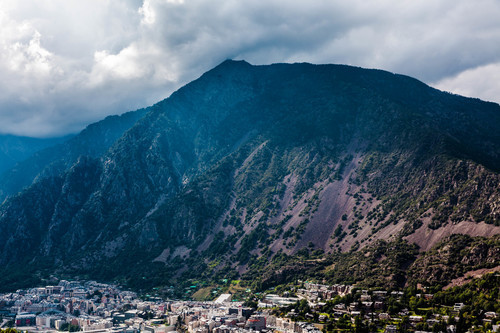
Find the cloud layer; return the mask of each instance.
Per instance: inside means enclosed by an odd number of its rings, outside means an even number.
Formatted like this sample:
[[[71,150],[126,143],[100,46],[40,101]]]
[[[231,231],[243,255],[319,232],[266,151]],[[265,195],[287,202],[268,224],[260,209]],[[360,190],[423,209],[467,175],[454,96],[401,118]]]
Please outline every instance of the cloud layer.
[[[500,3],[496,0],[424,0],[420,1],[402,0],[347,1],[333,0],[294,1],[290,0],[217,1],[199,0],[89,0],[85,1],[65,0],[28,1],[24,0],[0,0],[0,133],[37,136],[51,136],[74,132],[103,117],[149,105],[166,97],[173,91],[227,58],[243,59],[255,64],[282,62],[342,63],[364,67],[384,69],[413,76],[441,89],[493,101],[500,102]]]

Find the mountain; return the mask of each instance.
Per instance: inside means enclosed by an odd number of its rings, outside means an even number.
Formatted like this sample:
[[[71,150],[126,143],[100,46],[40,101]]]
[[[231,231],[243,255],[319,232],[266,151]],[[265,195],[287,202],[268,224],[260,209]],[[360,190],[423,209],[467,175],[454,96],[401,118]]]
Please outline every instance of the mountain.
[[[500,233],[500,105],[440,92],[410,77],[385,72],[339,65],[283,64],[253,66],[243,61],[226,61],[157,104],[143,111],[144,115],[121,135],[114,137],[96,153],[90,143],[49,172],[42,172],[31,186],[5,200],[0,207],[0,265],[4,267],[2,286],[19,279],[20,273],[39,278],[54,273],[120,280],[134,286],[167,284],[176,279],[250,276],[251,270],[311,250],[325,256],[368,249],[382,241],[402,245],[405,268],[418,257],[418,249],[428,250],[452,233],[466,233],[471,236],[489,236]]]
[[[43,179],[52,175],[57,175],[73,165],[80,156],[87,156],[97,158],[107,151],[114,142],[139,119],[147,112],[145,108],[132,112],[128,112],[119,116],[109,116],[105,119],[101,121],[90,125],[77,135],[66,140],[60,143],[54,139],[42,141],[45,146],[38,144],[39,149],[30,151],[17,160],[17,164],[10,168],[6,168],[3,174],[0,172],[0,202],[8,195],[16,194],[24,188],[30,185],[35,181],[39,179]],[[10,141],[4,144],[11,149],[17,146]]]
[[[0,135],[0,174],[13,167],[17,163],[27,158],[36,152],[48,147],[59,143],[69,138],[67,137],[43,139],[9,135]]]

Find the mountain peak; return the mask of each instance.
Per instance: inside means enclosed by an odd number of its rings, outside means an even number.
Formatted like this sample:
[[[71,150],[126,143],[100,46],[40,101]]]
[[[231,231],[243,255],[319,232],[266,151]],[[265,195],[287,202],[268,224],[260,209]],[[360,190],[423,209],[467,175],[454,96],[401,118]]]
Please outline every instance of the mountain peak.
[[[228,66],[252,66],[251,64],[244,60],[237,60],[231,59],[227,59],[222,62],[222,63],[215,67]]]
[[[244,60],[237,60],[227,59],[223,61],[223,62],[216,66],[211,70],[206,73],[224,71],[239,70],[253,67],[252,65]]]

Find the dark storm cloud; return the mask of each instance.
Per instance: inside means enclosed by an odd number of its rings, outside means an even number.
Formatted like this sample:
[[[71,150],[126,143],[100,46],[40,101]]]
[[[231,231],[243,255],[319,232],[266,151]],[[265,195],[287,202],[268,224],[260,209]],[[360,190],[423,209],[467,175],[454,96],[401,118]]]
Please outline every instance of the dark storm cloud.
[[[61,134],[78,130],[89,122],[98,120],[109,114],[119,113],[149,105],[167,96],[176,89],[227,58],[243,59],[255,64],[282,62],[343,63],[359,66],[384,69],[413,76],[442,89],[490,100],[500,101],[500,84],[496,78],[500,76],[500,3],[494,0],[394,1],[306,1],[272,0],[261,1],[155,0],[134,1],[104,0],[77,1],[55,0],[34,3],[26,0],[0,0],[0,15],[0,132],[42,136]]]

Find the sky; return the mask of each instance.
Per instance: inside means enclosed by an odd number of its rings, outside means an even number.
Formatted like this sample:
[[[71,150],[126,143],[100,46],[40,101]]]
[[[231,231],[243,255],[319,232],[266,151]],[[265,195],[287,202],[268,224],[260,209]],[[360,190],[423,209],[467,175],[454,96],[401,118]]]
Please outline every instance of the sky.
[[[0,0],[0,133],[39,137],[57,136],[77,132],[89,124],[112,114],[118,114],[154,104],[226,59],[243,59],[253,64],[268,64],[280,62],[332,63],[382,69],[412,76],[438,89],[500,103],[500,0],[494,0],[267,0],[54,0]]]

